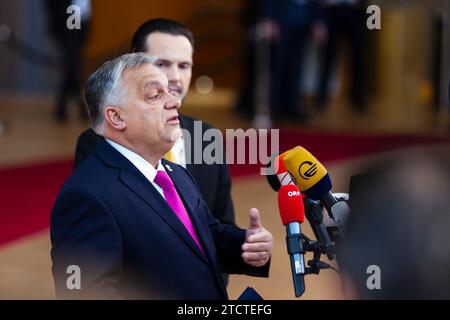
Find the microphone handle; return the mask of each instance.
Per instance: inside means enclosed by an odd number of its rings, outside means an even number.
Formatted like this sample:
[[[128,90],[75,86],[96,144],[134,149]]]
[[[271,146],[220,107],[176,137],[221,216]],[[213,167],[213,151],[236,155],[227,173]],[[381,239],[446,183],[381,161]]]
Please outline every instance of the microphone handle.
[[[331,192],[329,191],[320,199],[322,203],[328,211],[329,210],[330,210],[332,206],[338,202],[337,200]]]
[[[317,240],[326,246],[331,245],[332,241],[325,226],[323,222],[322,206],[317,202],[305,196],[304,198],[305,215],[310,225]]]
[[[345,236],[345,228],[346,220],[348,217],[350,213],[350,208],[346,202],[344,201],[339,201],[331,207],[331,212],[335,222],[340,235],[344,240]]]
[[[344,230],[344,226],[343,222],[341,218],[341,212],[346,210],[342,210],[343,204],[346,205],[346,203],[344,202],[338,202],[334,195],[329,190],[320,200],[321,202],[324,206],[330,218],[336,223],[338,232],[339,232],[341,238],[342,236],[343,238]]]
[[[288,253],[290,257],[291,269],[293,280],[295,295],[297,297],[301,296],[305,290],[305,286],[304,277],[305,271],[304,252],[302,240],[300,222],[292,222],[286,225],[286,242]]]

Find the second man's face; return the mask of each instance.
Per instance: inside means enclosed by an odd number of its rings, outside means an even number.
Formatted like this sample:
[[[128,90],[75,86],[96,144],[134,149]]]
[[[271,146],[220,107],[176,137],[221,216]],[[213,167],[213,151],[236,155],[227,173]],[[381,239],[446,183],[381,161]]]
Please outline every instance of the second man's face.
[[[192,59],[193,53],[193,49],[191,44],[185,36],[168,34],[159,32],[152,32],[147,38],[147,43],[146,43],[148,50],[146,53],[157,58],[157,59],[154,65],[162,71],[167,77],[169,82],[168,85],[170,93],[178,98],[178,99],[183,100],[188,91],[192,75],[192,69],[193,63]]]

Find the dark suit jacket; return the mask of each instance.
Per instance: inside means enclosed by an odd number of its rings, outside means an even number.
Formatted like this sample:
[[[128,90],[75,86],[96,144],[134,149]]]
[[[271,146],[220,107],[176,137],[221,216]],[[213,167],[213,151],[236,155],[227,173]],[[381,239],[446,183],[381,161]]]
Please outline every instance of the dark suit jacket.
[[[184,168],[175,164],[162,160],[178,191],[192,220],[206,255],[200,251],[183,225],[164,199],[139,170],[104,140],[99,143],[95,153],[86,160],[65,183],[54,205],[51,216],[52,268],[58,298],[88,297],[105,298],[208,299],[226,299],[227,295],[220,271],[261,276],[268,276],[268,264],[261,268],[252,267],[244,263],[241,257],[241,246],[245,240],[245,231],[229,224],[222,224],[211,215],[193,178]],[[70,265],[79,266],[81,271],[81,290],[68,290],[66,284],[68,278],[67,269]]]
[[[223,164],[187,164],[186,168],[196,181],[212,214],[223,223],[235,223],[235,217],[233,205],[231,198],[231,181],[228,168],[224,160]],[[82,133],[78,139],[76,148],[74,165],[75,169],[94,151],[97,145],[103,139],[95,133],[91,128]],[[185,116],[180,116],[181,127],[190,132],[192,139],[192,150],[195,150],[194,127],[194,123],[195,119]],[[202,133],[212,127],[203,121],[202,126]],[[206,146],[208,142],[203,142],[202,149]]]

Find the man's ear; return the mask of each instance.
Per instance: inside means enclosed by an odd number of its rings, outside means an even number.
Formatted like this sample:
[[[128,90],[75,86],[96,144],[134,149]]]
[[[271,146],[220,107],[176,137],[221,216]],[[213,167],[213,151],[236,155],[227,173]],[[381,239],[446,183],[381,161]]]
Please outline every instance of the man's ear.
[[[109,125],[111,127],[117,130],[118,130],[122,131],[126,129],[126,124],[124,120],[123,109],[113,106],[107,106],[104,111],[104,116],[105,120]]]

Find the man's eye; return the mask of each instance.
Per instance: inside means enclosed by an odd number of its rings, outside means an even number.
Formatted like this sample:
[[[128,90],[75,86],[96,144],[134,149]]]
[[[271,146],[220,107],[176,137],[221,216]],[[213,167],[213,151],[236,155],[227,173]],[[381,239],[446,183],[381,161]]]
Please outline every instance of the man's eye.
[[[157,95],[150,96],[149,95],[148,100],[152,101],[157,100],[160,96],[160,94],[155,94]]]

